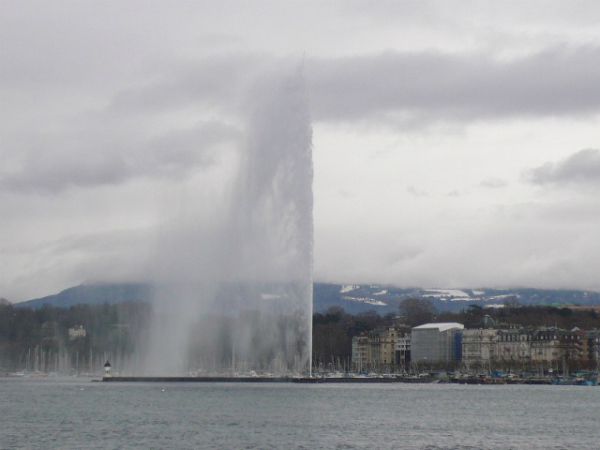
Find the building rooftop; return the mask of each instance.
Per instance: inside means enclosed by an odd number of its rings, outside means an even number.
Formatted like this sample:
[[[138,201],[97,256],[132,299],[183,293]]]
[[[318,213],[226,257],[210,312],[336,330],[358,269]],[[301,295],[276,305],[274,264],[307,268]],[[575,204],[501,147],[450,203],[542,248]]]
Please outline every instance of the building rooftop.
[[[415,329],[437,329],[441,332],[453,329],[464,329],[464,325],[459,323],[453,322],[449,322],[447,323],[428,323],[412,328]]]

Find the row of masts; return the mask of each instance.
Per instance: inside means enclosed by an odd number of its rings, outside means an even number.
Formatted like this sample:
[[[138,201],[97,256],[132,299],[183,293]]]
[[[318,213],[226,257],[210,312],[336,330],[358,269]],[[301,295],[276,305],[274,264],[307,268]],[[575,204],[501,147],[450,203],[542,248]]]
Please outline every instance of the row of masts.
[[[94,374],[101,373],[105,362],[109,359],[116,362],[119,366],[125,367],[129,358],[121,352],[112,352],[108,351],[94,352],[91,348],[89,352],[84,353],[77,351],[68,351],[64,348],[54,349],[46,349],[40,346],[30,347],[21,355],[18,366],[14,369],[29,372],[68,374]]]

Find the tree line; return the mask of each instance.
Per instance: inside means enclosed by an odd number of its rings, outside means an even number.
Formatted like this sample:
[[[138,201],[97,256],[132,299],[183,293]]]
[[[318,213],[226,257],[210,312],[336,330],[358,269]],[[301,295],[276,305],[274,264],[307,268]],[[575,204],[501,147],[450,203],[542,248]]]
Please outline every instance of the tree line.
[[[58,308],[46,306],[37,310],[9,305],[0,305],[0,372],[22,370],[89,372],[96,372],[104,362],[106,355],[124,359],[134,354],[141,336],[150,320],[151,305],[141,302],[128,302],[119,304],[79,305],[68,308]],[[313,314],[313,366],[320,367],[331,365],[338,367],[350,367],[353,337],[377,328],[391,326],[401,323],[412,327],[428,322],[460,322],[467,328],[480,328],[485,320],[499,327],[538,326],[554,326],[565,329],[571,329],[576,326],[582,329],[600,329],[600,315],[595,310],[583,310],[545,306],[521,306],[514,303],[500,309],[483,308],[474,305],[467,307],[459,313],[438,312],[430,301],[423,299],[407,299],[400,306],[398,313],[381,316],[374,311],[357,314],[349,314],[340,307],[332,307],[325,312]],[[85,336],[71,337],[68,331],[81,325],[85,330]]]
[[[45,306],[39,309],[22,308],[11,305],[0,305],[0,371],[28,370],[45,372],[60,371],[96,372],[104,363],[106,354],[118,355],[124,358],[134,352],[138,336],[148,322],[151,310],[149,305],[144,303],[120,303],[122,304],[79,305],[68,308],[60,308]],[[85,336],[69,337],[69,329],[74,329],[80,326],[85,329]]]

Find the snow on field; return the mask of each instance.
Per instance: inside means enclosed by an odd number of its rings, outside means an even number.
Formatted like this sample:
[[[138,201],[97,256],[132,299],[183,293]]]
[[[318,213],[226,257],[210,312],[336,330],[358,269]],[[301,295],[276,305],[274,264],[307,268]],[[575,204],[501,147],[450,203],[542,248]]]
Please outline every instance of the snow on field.
[[[282,298],[282,295],[276,294],[265,293],[261,293],[260,295],[262,300],[272,300]]]
[[[487,299],[490,300],[500,300],[512,298],[517,298],[521,297],[517,294],[502,294],[500,295],[492,296]]]
[[[387,306],[387,303],[384,302],[380,300],[377,300],[366,297],[356,297],[344,296],[343,299],[348,301],[352,301],[360,303],[368,304],[374,306]]]
[[[426,289],[422,297],[440,298],[444,298],[442,297],[448,298],[448,297],[469,299],[471,297],[467,293],[461,290],[455,289]]]
[[[343,285],[340,290],[339,293],[344,294],[344,293],[348,293],[359,288],[361,286],[357,285]]]

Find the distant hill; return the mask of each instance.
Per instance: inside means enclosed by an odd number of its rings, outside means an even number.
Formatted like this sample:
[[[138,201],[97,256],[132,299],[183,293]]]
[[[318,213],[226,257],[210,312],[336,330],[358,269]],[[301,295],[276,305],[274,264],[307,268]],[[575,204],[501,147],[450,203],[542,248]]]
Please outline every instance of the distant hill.
[[[34,299],[16,304],[19,307],[28,307],[36,309],[46,305],[67,308],[79,304],[90,304],[119,303],[127,301],[146,301],[150,300],[150,286],[146,284],[137,283],[125,283],[123,284],[86,284],[73,287],[64,290],[56,294]]]
[[[354,314],[370,311],[375,311],[380,314],[396,313],[401,302],[407,298],[429,298],[439,311],[459,311],[471,305],[494,308],[502,307],[506,302],[516,302],[526,305],[551,305],[555,306],[574,305],[600,305],[600,293],[587,291],[567,290],[515,289],[508,290],[483,288],[479,289],[438,289],[404,288],[380,285],[345,285],[325,283],[315,283],[313,299],[315,312],[323,312],[332,307],[341,307],[348,312]],[[46,304],[57,307],[68,307],[78,304],[91,304],[118,303],[128,301],[150,301],[152,289],[150,285],[141,283],[128,283],[126,284],[86,284],[70,288],[56,294],[19,303],[15,306],[24,307],[39,308]]]
[[[327,289],[317,284],[315,288],[315,307],[317,311],[328,305],[334,305],[341,306],[349,312],[359,312],[373,309],[381,314],[396,313],[400,304],[405,298],[426,298],[432,301],[437,310],[456,312],[473,305],[485,308],[501,308],[507,303],[527,305],[545,305],[554,306],[577,305],[585,306],[600,305],[600,293],[588,291],[570,290],[546,290],[526,288],[520,289],[491,289],[487,288],[471,289],[446,289],[398,288],[393,286],[373,285],[327,285]]]

